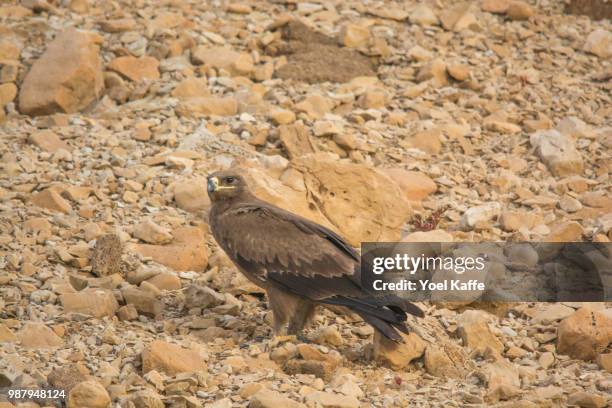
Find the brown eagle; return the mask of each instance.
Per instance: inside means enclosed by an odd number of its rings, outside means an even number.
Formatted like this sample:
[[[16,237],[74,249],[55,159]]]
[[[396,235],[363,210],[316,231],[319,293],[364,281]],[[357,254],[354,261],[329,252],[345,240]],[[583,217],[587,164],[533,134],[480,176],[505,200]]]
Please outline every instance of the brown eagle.
[[[244,178],[234,170],[216,172],[208,177],[207,190],[212,203],[209,222],[214,237],[219,245],[247,278],[266,291],[274,319],[274,330],[276,335],[299,335],[304,326],[313,317],[316,304],[343,306],[353,311],[387,338],[401,342],[401,337],[397,330],[408,333],[405,323],[407,313],[422,317],[423,313],[418,307],[394,295],[376,296],[365,291],[360,285],[360,258],[358,253],[341,237],[330,229],[259,199],[250,192]]]

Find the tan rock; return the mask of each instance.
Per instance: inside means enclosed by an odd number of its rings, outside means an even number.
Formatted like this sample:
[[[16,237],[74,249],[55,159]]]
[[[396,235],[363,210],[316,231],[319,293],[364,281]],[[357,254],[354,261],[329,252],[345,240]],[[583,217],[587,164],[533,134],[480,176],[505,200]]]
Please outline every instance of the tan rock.
[[[403,339],[403,343],[397,343],[384,337],[378,331],[374,331],[374,358],[378,361],[389,366],[392,370],[400,370],[406,368],[412,360],[416,359],[421,357],[425,351],[426,343],[415,333],[411,333],[407,335],[400,333]]]
[[[40,148],[42,150],[48,152],[53,153],[60,149],[63,149],[67,151],[71,150],[68,144],[59,138],[57,134],[51,131],[47,130],[33,132],[29,137],[29,142]]]
[[[337,228],[347,240],[355,245],[365,241],[391,241],[399,239],[400,228],[411,213],[411,207],[398,186],[387,175],[363,165],[337,162],[324,155],[315,154],[296,159],[291,163],[291,167],[303,174],[305,186],[309,193],[316,196],[320,212],[327,215],[329,222]],[[375,190],[380,193],[374,196],[370,192]]]
[[[594,360],[612,341],[612,319],[601,312],[588,308],[581,308],[560,323],[557,330],[557,351],[562,354],[566,354],[574,358],[584,360]]]
[[[498,14],[505,14],[509,6],[510,2],[509,0],[482,0],[481,7],[482,11]]]
[[[136,320],[138,317],[138,311],[134,305],[132,304],[127,304],[127,305],[120,307],[117,313],[118,318],[122,321],[127,321]]]
[[[414,148],[422,150],[426,153],[433,154],[438,154],[441,149],[441,143],[440,139],[441,135],[441,131],[438,128],[429,130],[418,132],[412,135],[407,136],[401,143],[402,147]]]
[[[303,100],[295,105],[295,109],[299,112],[303,112],[307,114],[310,118],[314,120],[322,118],[325,114],[330,112],[333,106],[331,101],[324,97],[320,95],[315,94],[307,97]]]
[[[228,4],[227,11],[231,13],[242,14],[250,14],[252,11],[252,7],[246,4],[234,3]]]
[[[340,30],[338,39],[341,45],[348,47],[359,47],[367,44],[369,40],[370,34],[369,29],[365,27],[354,24],[349,23],[342,26]]]
[[[307,404],[310,406],[319,406],[325,408],[360,408],[360,403],[358,399],[352,396],[350,396],[321,391],[314,391],[314,392],[307,394],[305,399]]]
[[[530,19],[535,13],[533,9],[530,5],[523,1],[511,1],[506,10],[506,15],[512,20],[518,21]]]
[[[442,26],[447,30],[460,31],[469,27],[477,23],[477,22],[474,16],[471,12],[473,2],[459,2],[444,10],[438,15]]]
[[[157,275],[152,278],[145,280],[156,287],[160,290],[177,290],[181,289],[181,281],[179,277],[175,275],[167,273],[163,273]]]
[[[163,244],[171,242],[173,238],[169,230],[156,224],[151,220],[149,219],[145,221],[138,224],[134,227],[133,234],[134,237],[151,244]]]
[[[20,342],[22,347],[28,349],[44,349],[61,347],[64,342],[51,328],[42,323],[37,323],[32,322],[26,323],[25,327],[20,330],[17,334],[18,339]]]
[[[206,97],[210,95],[210,91],[209,91],[206,78],[189,77],[183,80],[172,90],[171,95],[172,96],[180,99],[198,97]]]
[[[608,400],[605,396],[597,394],[584,391],[580,391],[571,394],[568,396],[567,403],[572,406],[577,406],[583,408],[605,408],[608,404]]]
[[[132,244],[131,248],[135,251],[146,257],[150,257],[155,261],[177,271],[203,271],[208,262],[208,252],[204,240],[204,234],[201,229],[194,227],[183,227],[173,231],[174,241],[168,245]]]
[[[292,111],[284,109],[273,109],[269,114],[270,119],[277,125],[289,124],[295,121],[296,117]]]
[[[503,352],[504,346],[491,331],[487,323],[489,316],[486,312],[474,310],[467,310],[458,316],[457,325],[458,333],[462,340],[465,347],[476,351],[483,352],[489,347],[499,353]]]
[[[142,361],[143,375],[152,370],[156,370],[171,376],[179,373],[206,370],[206,364],[202,357],[195,351],[183,348],[178,345],[163,341],[157,340],[146,346],[142,353]]]
[[[368,90],[361,95],[358,100],[359,106],[365,109],[379,109],[384,108],[385,104],[386,96],[384,92],[380,90]]]
[[[519,371],[515,365],[503,358],[500,358],[487,364],[476,373],[486,383],[488,391],[487,394],[487,400],[491,402],[495,402],[501,399],[509,399],[516,395],[520,392],[520,384]]]
[[[575,174],[582,174],[584,167],[583,159],[580,154],[575,148],[573,140],[569,137],[560,133],[555,130],[548,130],[544,131],[538,131],[530,136],[530,144],[535,147],[537,153],[553,174],[557,176],[567,176]]]
[[[122,19],[106,20],[100,22],[100,27],[104,32],[111,33],[116,33],[128,31],[132,31],[136,28],[137,24],[136,20],[129,18],[120,18]]]
[[[78,384],[71,390],[68,396],[67,407],[70,408],[80,408],[84,407],[93,408],[108,408],[111,404],[111,400],[109,394],[101,384],[93,380],[85,381]]]
[[[463,64],[449,64],[446,68],[449,75],[453,78],[458,81],[463,81],[469,78],[470,74],[470,70],[468,65]]]
[[[13,333],[10,328],[3,324],[0,324],[0,344],[2,343],[6,343],[15,342],[18,340],[16,336]]]
[[[275,408],[279,407],[296,408],[304,408],[305,405],[286,397],[280,393],[266,388],[263,388],[257,392],[250,398],[248,406],[250,408]]]
[[[236,98],[232,97],[214,97],[205,97],[189,98],[182,101],[176,106],[175,110],[178,115],[181,116],[197,118],[213,115],[222,116],[235,116],[238,112],[238,102]]]
[[[416,171],[408,171],[403,169],[395,168],[393,169],[385,169],[384,171],[391,179],[397,183],[400,188],[404,193],[406,198],[410,201],[420,201],[436,191],[437,187],[434,181],[424,173]]]
[[[332,326],[327,326],[317,330],[313,336],[313,341],[318,344],[328,344],[334,346],[341,346],[343,343],[343,339],[340,333],[336,327]]]
[[[155,80],[160,78],[159,67],[159,61],[155,58],[148,56],[138,58],[131,56],[124,56],[113,59],[108,65],[107,68],[112,71],[116,72],[129,79],[135,82],[139,82],[145,80]]]
[[[501,204],[497,202],[491,202],[470,208],[463,213],[460,220],[460,225],[463,230],[471,230],[496,218],[500,215],[501,209]]]
[[[162,313],[163,309],[163,303],[158,298],[156,294],[149,291],[143,290],[132,286],[121,290],[126,303],[134,306],[139,313],[147,316],[154,317]]]
[[[73,312],[93,316],[93,317],[114,316],[119,306],[112,292],[108,290],[100,289],[86,289],[82,291],[74,293],[65,293],[61,296],[61,300],[65,313],[69,313]]]
[[[315,148],[310,137],[309,131],[307,127],[301,124],[297,124],[293,125],[282,125],[279,129],[279,137],[290,159],[294,159],[315,152]]]
[[[14,100],[17,94],[17,86],[13,83],[4,83],[0,85],[0,109],[6,105]]]
[[[583,47],[584,51],[597,56],[603,59],[605,59],[612,56],[612,33],[608,30],[602,28],[598,28],[589,34]]]
[[[80,383],[91,379],[90,373],[87,367],[81,363],[71,363],[54,368],[47,377],[47,381],[53,388],[66,390],[66,392],[70,392],[74,387]]]
[[[600,368],[603,370],[607,371],[608,373],[612,373],[612,352],[608,352],[610,353],[604,353],[600,354],[597,358],[597,362]]]
[[[412,10],[409,16],[410,22],[414,24],[418,24],[422,26],[430,26],[439,24],[439,19],[431,9],[426,4],[420,3]]]
[[[54,211],[61,212],[66,214],[72,211],[70,203],[61,196],[56,189],[52,188],[49,188],[37,193],[32,196],[31,201],[34,205]]]
[[[437,377],[454,378],[464,378],[467,371],[467,356],[461,347],[451,342],[444,342],[439,345],[430,344],[425,351],[424,361],[425,367],[428,373]]]
[[[73,28],[69,28],[56,36],[42,56],[34,63],[22,83],[19,95],[19,110],[23,113],[33,116],[50,114],[56,112],[63,112],[70,113],[79,111],[85,108],[100,97],[104,86],[99,50],[92,36],[78,31]]]
[[[453,236],[447,232],[440,229],[428,231],[419,231],[411,233],[402,238],[401,242],[453,242]]]
[[[582,226],[577,222],[573,221],[568,221],[559,224],[552,228],[548,236],[546,236],[545,241],[550,242],[567,242],[582,241],[582,235],[584,234],[584,230]]]
[[[499,222],[502,228],[506,231],[517,231],[523,227],[529,230],[536,226],[538,224],[542,222],[542,217],[538,214],[529,213],[524,211],[502,211],[499,218]]]
[[[179,208],[189,212],[196,212],[201,211],[210,206],[210,200],[209,200],[206,188],[206,178],[197,178],[192,180],[177,182],[174,186],[174,200]]]
[[[213,68],[226,70],[231,76],[240,75],[249,75],[254,69],[254,65],[253,60],[250,54],[238,52],[226,47],[214,47],[200,46],[195,49],[192,54],[192,60],[194,64],[204,64]]]

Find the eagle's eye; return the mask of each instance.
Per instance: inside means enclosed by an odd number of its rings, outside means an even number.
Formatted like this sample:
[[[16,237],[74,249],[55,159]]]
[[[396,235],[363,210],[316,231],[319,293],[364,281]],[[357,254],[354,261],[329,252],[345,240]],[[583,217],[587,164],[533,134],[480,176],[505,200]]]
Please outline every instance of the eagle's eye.
[[[226,183],[230,184],[234,183],[235,179],[235,177],[233,177],[229,176],[231,177],[226,177],[226,180],[225,178]]]

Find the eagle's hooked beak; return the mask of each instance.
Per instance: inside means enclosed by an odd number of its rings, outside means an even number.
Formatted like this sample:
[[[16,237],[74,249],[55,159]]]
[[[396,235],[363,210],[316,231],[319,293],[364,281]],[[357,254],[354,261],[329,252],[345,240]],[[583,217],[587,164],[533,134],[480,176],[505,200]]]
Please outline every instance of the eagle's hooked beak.
[[[235,189],[235,187],[233,186],[223,186],[219,184],[219,180],[218,177],[211,177],[208,179],[207,186],[207,191],[211,193],[214,192],[221,190],[228,190]]]
[[[207,187],[207,191],[210,193],[216,191],[219,187],[219,181],[217,177],[210,177],[209,179],[208,177]]]

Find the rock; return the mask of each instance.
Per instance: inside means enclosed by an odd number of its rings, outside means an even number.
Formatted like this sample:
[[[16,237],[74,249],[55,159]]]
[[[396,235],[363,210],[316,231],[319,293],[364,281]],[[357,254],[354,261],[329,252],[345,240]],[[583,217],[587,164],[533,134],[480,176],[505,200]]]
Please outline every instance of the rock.
[[[310,95],[300,102],[295,105],[296,112],[305,112],[312,120],[320,119],[327,113],[331,111],[333,105],[328,99],[320,95]]]
[[[394,370],[398,370],[405,369],[409,364],[413,360],[421,357],[425,351],[426,343],[415,333],[411,333],[407,335],[401,333],[404,343],[397,343],[382,336],[378,331],[374,331],[374,347],[373,351],[375,360],[387,365]]]
[[[515,365],[505,359],[501,358],[485,365],[477,374],[487,385],[488,392],[487,399],[492,402],[502,399],[508,399],[516,395],[520,392],[520,383],[519,372]]]
[[[547,369],[553,365],[555,361],[555,357],[553,353],[551,352],[546,352],[541,354],[538,360],[539,365],[545,369]]]
[[[583,391],[579,391],[569,395],[567,401],[568,405],[576,406],[584,408],[603,408],[607,406],[607,398],[601,395],[587,392]]]
[[[511,1],[508,6],[506,10],[506,15],[512,20],[518,21],[530,19],[535,13],[532,7],[528,4],[523,1]]]
[[[14,100],[17,94],[17,88],[15,84],[11,83],[0,84],[0,110],[6,105]]]
[[[82,291],[74,293],[65,293],[61,295],[61,300],[65,313],[78,313],[88,315],[99,318],[105,316],[113,317],[119,306],[113,294],[110,290],[98,289],[86,289]]]
[[[323,120],[319,120],[314,123],[314,127],[313,129],[315,136],[330,136],[337,135],[341,134],[344,130],[342,126],[336,122]]]
[[[290,159],[298,158],[305,155],[315,153],[315,148],[310,136],[308,128],[301,124],[295,124],[293,125],[282,125],[279,129],[279,137]]]
[[[172,91],[170,96],[181,99],[202,97],[206,97],[210,95],[210,91],[209,91],[206,78],[200,78],[192,77],[182,80]]]
[[[3,343],[11,343],[17,341],[17,338],[10,329],[6,325],[2,324],[0,324],[0,344]]]
[[[574,313],[574,309],[565,305],[558,303],[552,304],[542,304],[533,309],[533,312],[524,312],[531,316],[533,324],[545,324],[562,320],[568,317]]]
[[[135,407],[136,408],[164,408],[165,406],[159,394],[151,390],[143,390],[137,392],[132,396],[130,400]]]
[[[156,294],[151,292],[133,287],[127,287],[121,291],[127,304],[132,304],[136,309],[141,314],[153,317],[158,316],[163,310],[163,303],[158,299]]]
[[[28,349],[44,349],[61,347],[64,343],[63,341],[56,333],[43,323],[39,323],[29,322],[17,333],[17,337],[20,342],[22,347]]]
[[[482,11],[498,14],[505,14],[509,6],[510,2],[509,0],[482,0],[481,7]]]
[[[600,368],[603,370],[607,371],[608,373],[612,373],[612,352],[610,353],[604,353],[600,354],[597,358],[597,362]]]
[[[329,222],[337,228],[347,240],[355,245],[368,241],[393,241],[399,239],[401,226],[412,211],[399,187],[389,177],[378,171],[362,165],[332,161],[327,156],[314,154],[293,160],[290,167],[303,174],[305,186],[309,193],[315,196],[321,212],[329,217]],[[372,196],[371,191],[378,191],[377,196]]]
[[[569,213],[573,213],[582,209],[583,207],[579,200],[576,199],[568,195],[564,195],[559,201],[559,207],[563,210]]]
[[[408,50],[408,52],[407,56],[413,60],[421,62],[424,61],[429,61],[434,58],[433,57],[433,53],[429,51],[418,45],[414,46]]]
[[[502,229],[506,231],[517,231],[522,228],[530,229],[534,228],[537,224],[541,223],[541,216],[538,214],[529,213],[522,211],[503,211],[499,218],[499,222]]]
[[[598,28],[590,33],[587,38],[583,47],[584,51],[597,56],[603,59],[605,59],[612,56],[612,32],[602,28]]]
[[[111,404],[111,400],[109,395],[103,386],[99,382],[92,380],[85,381],[78,384],[71,390],[68,396],[67,407],[70,408],[79,408],[83,407],[94,408],[108,408]]]
[[[487,224],[489,222],[500,215],[501,209],[500,203],[496,202],[492,202],[470,208],[466,211],[464,213],[461,218],[460,223],[461,228],[465,230],[470,230],[481,225]]]
[[[460,31],[477,24],[476,18],[474,16],[471,12],[472,4],[471,2],[460,2],[447,9],[445,9],[440,13],[439,17],[442,27],[447,30]]]
[[[284,372],[289,375],[304,374],[310,374],[326,381],[329,381],[341,362],[342,356],[336,351],[331,351],[325,354],[313,345],[307,344],[298,344],[297,349],[298,353],[301,358],[290,359],[284,363],[283,368]]]
[[[384,92],[379,90],[368,90],[361,95],[358,100],[358,105],[364,109],[381,109],[385,107],[386,96]]]
[[[563,119],[557,124],[555,128],[562,134],[569,137],[574,140],[581,138],[594,138],[596,137],[595,133],[592,128],[583,121],[578,118],[574,116],[570,116]]]
[[[182,101],[176,106],[175,110],[178,115],[193,118],[203,117],[212,115],[223,116],[235,116],[238,112],[238,102],[236,98],[232,97],[214,97],[205,97],[189,98]]]
[[[572,140],[568,137],[555,130],[538,131],[530,136],[530,144],[535,147],[537,153],[553,174],[557,176],[568,176],[574,174],[582,174],[584,167],[583,159],[580,154],[576,149]]]
[[[334,346],[341,346],[343,343],[343,339],[340,333],[335,326],[327,326],[320,329],[315,333],[313,337],[313,341],[318,344],[328,344]]]
[[[116,33],[128,31],[133,31],[137,26],[137,21],[131,18],[120,18],[122,19],[106,20],[100,22],[100,27],[104,32],[111,33]]]
[[[434,155],[440,153],[441,147],[441,143],[440,139],[441,133],[439,129],[433,129],[429,130],[418,132],[412,135],[407,136],[401,143],[402,147],[414,148],[419,149],[426,153]]]
[[[89,371],[85,365],[81,363],[73,363],[71,364],[63,365],[52,370],[47,377],[47,381],[53,388],[66,390],[64,391],[69,392],[78,384],[91,379]]]
[[[221,294],[210,288],[205,286],[191,285],[185,291],[185,306],[188,308],[211,308],[225,303],[225,297]]]
[[[119,236],[115,234],[107,234],[98,238],[92,252],[91,262],[92,272],[99,277],[115,274],[120,272],[121,263],[122,257],[123,245]]]
[[[49,188],[37,193],[32,196],[31,201],[36,206],[48,209],[52,211],[66,213],[66,214],[72,211],[72,208],[69,202],[62,197],[56,189],[52,188]]]
[[[131,56],[126,56],[113,59],[106,67],[110,70],[118,73],[131,81],[138,82],[146,80],[156,80],[160,78],[159,67],[159,61],[152,57],[147,56],[139,58]]]
[[[263,388],[257,392],[250,398],[248,406],[250,408],[275,408],[279,407],[296,408],[302,408],[306,406],[282,395],[281,393],[270,390],[266,388]]]
[[[54,132],[47,130],[33,132],[29,137],[29,142],[40,148],[42,150],[51,153],[55,153],[57,150],[62,149],[69,151],[71,150],[68,144],[61,140]]]
[[[432,344],[428,345],[425,351],[424,362],[425,368],[429,374],[438,377],[455,378],[457,379],[465,377],[467,360],[465,353],[462,348],[451,342],[444,342],[437,346]]]
[[[483,352],[489,347],[499,353],[503,352],[504,346],[491,331],[487,322],[490,316],[486,312],[474,310],[467,310],[457,317],[457,331],[463,342],[463,345],[474,351]]]
[[[485,122],[485,129],[504,134],[514,134],[518,133],[522,131],[521,127],[512,123],[508,122],[498,121],[493,120]]]
[[[136,225],[133,231],[133,236],[145,242],[152,244],[164,244],[170,242],[173,238],[171,234],[167,229],[160,226],[156,224],[150,219]]]
[[[354,24],[344,24],[340,30],[338,37],[340,44],[346,47],[358,47],[362,46],[367,45],[370,37],[370,33],[368,28]]]
[[[578,223],[574,221],[567,221],[559,224],[552,228],[550,232],[545,239],[546,242],[568,242],[581,241],[584,233],[583,227]]]
[[[161,273],[152,278],[145,280],[156,287],[160,290],[177,290],[181,289],[181,281],[179,277],[175,275],[168,273]]]
[[[231,76],[240,75],[247,75],[254,70],[254,66],[252,58],[250,54],[238,52],[226,47],[212,47],[200,46],[195,49],[192,54],[192,60],[194,64],[203,64],[218,69],[222,69],[228,72]]]
[[[151,257],[154,261],[166,266],[177,271],[203,271],[208,262],[208,254],[207,249],[204,243],[204,234],[201,229],[194,227],[182,227],[173,231],[174,240],[171,244],[167,245],[135,244],[131,245],[132,250],[146,257]]]
[[[202,357],[196,352],[165,341],[155,340],[145,347],[142,353],[142,363],[143,375],[152,370],[156,370],[171,376],[175,375],[179,373],[206,370],[206,364]]]
[[[566,354],[573,358],[584,360],[594,360],[612,341],[612,319],[601,312],[587,308],[581,308],[560,323],[557,330],[557,351],[562,354]]]
[[[315,391],[306,395],[305,402],[310,406],[315,406],[325,408],[359,408],[360,404],[357,398],[350,396],[321,391]]]
[[[401,242],[453,242],[453,236],[446,231],[439,229],[434,230],[426,231],[417,231],[409,234],[402,238]]]
[[[210,200],[209,200],[206,188],[206,178],[198,178],[188,181],[181,181],[174,184],[174,200],[179,208],[189,212],[198,212],[210,207]]]
[[[438,17],[434,13],[426,4],[420,3],[413,10],[410,14],[409,17],[410,22],[414,24],[418,24],[422,26],[427,26],[438,25],[439,23]]]
[[[136,320],[138,317],[138,311],[134,305],[132,304],[127,304],[127,305],[120,307],[117,313],[118,318],[122,321],[129,321]]]
[[[281,109],[273,109],[269,114],[270,119],[277,125],[281,125],[293,123],[296,118],[295,113],[289,110]]]
[[[56,36],[42,56],[32,66],[21,86],[19,96],[19,112],[32,116],[51,114],[57,112],[71,113],[83,110],[100,97],[104,86],[101,61],[98,48],[93,39],[92,35],[80,32],[73,28],[69,28]]]
[[[397,168],[385,169],[384,171],[391,179],[397,183],[400,188],[404,193],[405,197],[410,201],[415,201],[419,202],[435,192],[437,189],[436,183],[428,176],[422,172],[414,171],[409,171]]]
[[[469,78],[470,74],[470,70],[468,66],[464,64],[449,64],[446,68],[449,75],[453,78],[458,81],[463,81]]]

